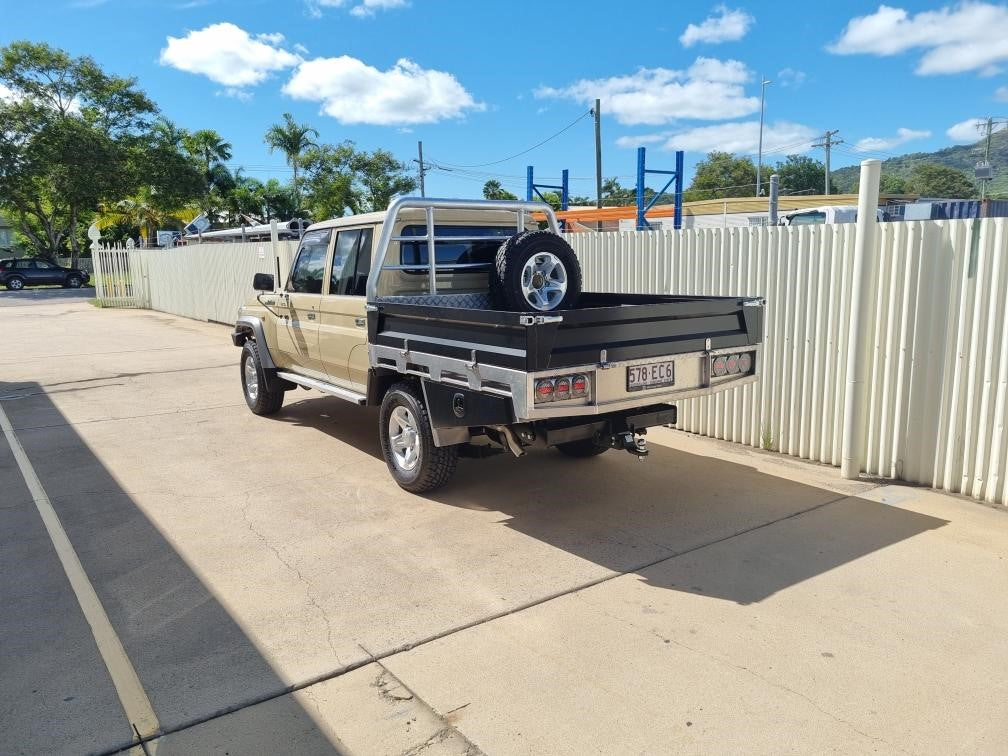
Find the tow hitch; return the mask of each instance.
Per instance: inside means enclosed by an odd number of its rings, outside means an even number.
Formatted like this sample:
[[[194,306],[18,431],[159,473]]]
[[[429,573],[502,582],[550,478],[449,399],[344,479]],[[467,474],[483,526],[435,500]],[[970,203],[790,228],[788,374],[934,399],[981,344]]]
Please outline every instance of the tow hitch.
[[[633,432],[627,431],[619,433],[615,437],[615,444],[616,448],[620,448],[636,456],[641,461],[648,456],[649,452],[642,432],[640,437],[636,437]]]

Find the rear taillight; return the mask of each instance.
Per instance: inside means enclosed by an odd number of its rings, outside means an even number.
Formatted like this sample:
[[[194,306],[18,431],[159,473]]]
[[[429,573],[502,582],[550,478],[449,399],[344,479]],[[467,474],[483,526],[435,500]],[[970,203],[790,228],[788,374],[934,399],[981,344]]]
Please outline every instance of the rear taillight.
[[[547,402],[553,400],[555,393],[555,385],[553,379],[545,379],[537,381],[535,389],[536,396],[535,401],[538,402]]]
[[[590,394],[590,382],[588,376],[580,374],[537,380],[535,384],[535,403],[541,403],[555,401],[563,401],[574,398],[584,398]]]
[[[743,352],[736,354],[720,355],[713,358],[711,364],[711,376],[717,378],[739,374],[744,375],[748,374],[752,371],[753,363],[753,352]]]
[[[569,399],[571,396],[571,379],[568,377],[562,377],[557,379],[556,380],[554,386],[554,399],[558,401]]]

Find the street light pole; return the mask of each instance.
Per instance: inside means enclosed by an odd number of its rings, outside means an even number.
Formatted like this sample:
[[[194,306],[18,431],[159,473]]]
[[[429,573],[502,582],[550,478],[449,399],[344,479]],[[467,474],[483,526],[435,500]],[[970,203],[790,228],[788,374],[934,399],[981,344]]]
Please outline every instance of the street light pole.
[[[765,102],[765,89],[767,85],[773,83],[769,80],[763,79],[761,75],[761,100],[760,113],[759,136],[756,191],[757,198],[761,195],[761,180],[762,158],[763,135]]]

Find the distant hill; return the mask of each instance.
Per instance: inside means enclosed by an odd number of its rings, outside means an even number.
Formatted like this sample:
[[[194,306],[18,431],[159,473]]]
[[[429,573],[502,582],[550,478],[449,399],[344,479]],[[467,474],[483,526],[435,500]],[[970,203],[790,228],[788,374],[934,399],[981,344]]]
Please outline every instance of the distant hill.
[[[975,163],[982,158],[983,140],[971,145],[959,145],[928,153],[912,153],[887,159],[882,162],[882,173],[908,178],[914,166],[923,163],[939,164],[961,170],[973,181]],[[989,196],[1008,198],[1008,131],[1002,131],[992,135],[990,155],[990,162],[994,168],[994,179],[989,183],[988,190]],[[838,191],[842,193],[856,192],[855,187],[859,180],[860,167],[856,165],[838,169],[831,172]]]

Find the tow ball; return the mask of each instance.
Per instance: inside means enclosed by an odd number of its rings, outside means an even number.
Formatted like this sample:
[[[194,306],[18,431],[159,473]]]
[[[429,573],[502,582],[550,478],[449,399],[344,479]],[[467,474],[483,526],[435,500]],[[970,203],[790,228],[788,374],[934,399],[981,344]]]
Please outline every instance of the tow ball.
[[[617,447],[622,449],[634,455],[642,462],[649,453],[644,436],[636,437],[634,433],[628,431],[617,434],[615,438]]]

